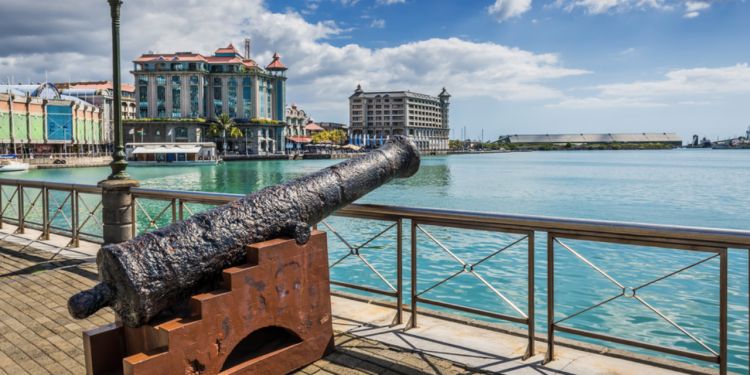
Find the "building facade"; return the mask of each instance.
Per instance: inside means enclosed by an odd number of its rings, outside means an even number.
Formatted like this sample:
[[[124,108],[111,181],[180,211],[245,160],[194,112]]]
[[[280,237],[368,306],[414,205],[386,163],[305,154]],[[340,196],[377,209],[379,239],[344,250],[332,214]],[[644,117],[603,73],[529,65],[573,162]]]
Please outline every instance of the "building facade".
[[[432,152],[444,152],[448,150],[449,132],[449,102],[450,96],[444,87],[439,96],[433,96],[406,91],[372,92],[364,92],[359,84],[353,95],[349,97],[350,107],[350,137],[353,144],[369,147],[375,147],[381,144],[392,135],[405,135],[414,141],[421,151]]]
[[[101,111],[98,107],[78,98],[61,94],[54,84],[44,83],[35,85],[0,85],[0,152],[26,155],[52,153],[78,153],[101,152],[107,143],[104,130]]]
[[[102,116],[103,135],[105,142],[109,144],[113,143],[114,137],[114,84],[110,81],[88,81],[86,82],[77,82],[55,83],[55,86],[60,90],[61,94],[78,98],[96,106],[100,109]],[[136,115],[135,89],[133,85],[129,84],[121,84],[121,115],[124,120],[134,119]]]
[[[135,93],[138,111],[137,118],[168,119],[199,118],[213,120],[225,113],[236,121],[245,135],[245,139],[231,140],[232,151],[243,153],[273,153],[282,151],[286,102],[286,68],[276,52],[270,64],[263,68],[251,59],[248,42],[244,56],[231,44],[224,48],[217,49],[211,57],[189,52],[181,52],[166,54],[145,54],[134,61]]]

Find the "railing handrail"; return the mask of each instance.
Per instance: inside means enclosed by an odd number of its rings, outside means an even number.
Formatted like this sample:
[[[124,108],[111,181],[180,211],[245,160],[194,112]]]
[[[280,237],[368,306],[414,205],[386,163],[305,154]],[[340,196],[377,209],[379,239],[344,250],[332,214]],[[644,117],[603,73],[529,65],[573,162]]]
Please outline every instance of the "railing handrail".
[[[399,217],[426,221],[460,223],[505,228],[563,233],[571,232],[605,236],[617,235],[643,239],[684,242],[744,249],[750,249],[750,230],[713,228],[588,219],[566,218],[547,216],[497,213],[476,211],[439,209],[372,204],[358,204],[354,203],[340,210],[336,214],[344,216],[367,217],[379,216],[392,218]],[[218,204],[226,203],[242,198],[244,194],[238,194],[145,188],[133,188],[132,193],[143,198],[168,199],[176,198],[189,201]],[[0,185],[21,185],[34,188],[46,187],[52,189],[69,190],[73,189],[82,192],[100,192],[100,188],[94,185],[61,183],[35,180],[11,179],[0,179]]]
[[[449,221],[453,223],[470,223],[492,225],[528,230],[548,232],[571,232],[591,234],[613,234],[649,238],[658,238],[670,240],[688,240],[709,243],[713,245],[744,249],[750,249],[750,230],[728,229],[705,227],[683,226],[645,223],[588,219],[564,218],[548,216],[495,213],[477,211],[451,210],[371,204],[351,204],[336,213],[348,216],[371,216],[375,214],[385,216],[393,216],[419,220],[434,221]]]

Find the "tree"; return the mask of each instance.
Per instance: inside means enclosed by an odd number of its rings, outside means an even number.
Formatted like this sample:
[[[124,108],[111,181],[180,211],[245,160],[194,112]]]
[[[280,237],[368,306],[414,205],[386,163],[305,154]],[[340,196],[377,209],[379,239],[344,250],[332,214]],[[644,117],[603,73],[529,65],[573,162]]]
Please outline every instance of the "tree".
[[[335,129],[337,130],[321,131],[316,133],[312,135],[312,143],[317,144],[329,142],[340,145],[347,142],[347,133],[340,129]]]
[[[239,138],[243,136],[242,131],[238,128],[236,123],[230,118],[228,114],[223,113],[210,125],[209,132],[213,137],[221,136],[223,141],[223,152],[226,156],[227,148],[227,135],[233,138]]]

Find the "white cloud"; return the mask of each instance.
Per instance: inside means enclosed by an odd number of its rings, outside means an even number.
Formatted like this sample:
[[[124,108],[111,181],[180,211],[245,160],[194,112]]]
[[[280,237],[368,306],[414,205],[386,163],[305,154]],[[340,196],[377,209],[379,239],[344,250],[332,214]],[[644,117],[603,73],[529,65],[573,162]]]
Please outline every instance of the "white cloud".
[[[590,14],[601,14],[611,12],[621,12],[633,10],[646,10],[650,9],[659,10],[670,10],[674,7],[669,0],[556,0],[554,4],[569,12],[579,8]]]
[[[683,16],[686,18],[694,18],[699,16],[700,12],[708,9],[712,6],[710,3],[702,1],[687,1],[685,4],[685,12]]]
[[[387,5],[402,4],[406,2],[406,0],[377,0],[376,3],[380,5]]]
[[[371,28],[381,28],[381,29],[385,27],[385,23],[386,23],[384,19],[373,19],[370,25]]]
[[[444,86],[456,97],[489,97],[502,100],[536,100],[563,97],[562,93],[550,84],[556,79],[584,74],[585,70],[565,68],[556,54],[532,52],[489,42],[479,43],[457,38],[444,39],[436,38],[381,48],[368,48],[357,44],[333,45],[329,41],[346,35],[347,31],[332,21],[308,22],[297,12],[274,13],[267,9],[262,0],[226,0],[219,2],[186,2],[178,0],[129,0],[123,6],[122,33],[123,80],[132,83],[131,60],[150,50],[158,52],[191,51],[208,54],[232,41],[239,48],[244,37],[250,36],[253,41],[252,57],[262,65],[269,63],[273,52],[278,50],[288,68],[288,102],[295,102],[321,119],[331,116],[344,121],[347,111],[347,98],[359,82],[368,90],[405,89],[435,94]],[[37,3],[32,7],[16,2],[4,9],[3,21],[17,19],[27,22],[26,9],[42,27],[5,26],[16,33],[0,33],[0,80],[11,74],[19,80],[42,80],[47,68],[51,80],[107,79],[111,76],[110,43],[107,36],[109,12],[105,2],[101,2],[88,6],[90,0],[71,0],[67,7],[87,11],[74,18],[92,20],[77,24],[81,38],[63,48],[53,39],[48,41],[38,33],[65,33],[69,25],[62,24],[56,31],[49,27],[58,16],[55,12],[40,12]],[[26,40],[36,40],[33,50],[23,50]],[[58,2],[49,0],[51,7]]]
[[[511,18],[518,17],[531,9],[532,1],[530,0],[496,0],[494,4],[488,7],[487,12],[501,22]]]
[[[750,66],[746,63],[731,66],[715,68],[698,68],[674,70],[667,73],[664,79],[659,80],[599,85],[594,88],[597,92],[596,96],[579,98],[567,98],[553,106],[572,108],[631,107],[650,107],[699,102],[705,103],[706,99],[739,94],[750,94]]]

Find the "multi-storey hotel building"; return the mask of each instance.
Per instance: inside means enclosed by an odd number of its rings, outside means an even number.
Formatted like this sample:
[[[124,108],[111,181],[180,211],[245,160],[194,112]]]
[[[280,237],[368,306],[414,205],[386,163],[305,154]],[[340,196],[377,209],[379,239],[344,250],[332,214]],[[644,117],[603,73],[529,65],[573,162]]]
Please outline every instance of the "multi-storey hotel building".
[[[212,120],[225,112],[238,123],[248,139],[231,141],[232,151],[247,153],[264,153],[281,151],[283,146],[283,134],[286,103],[285,96],[286,69],[278,54],[274,54],[273,59],[265,68],[260,67],[249,55],[249,43],[247,43],[244,57],[232,44],[224,48],[217,49],[211,57],[189,52],[162,54],[151,53],[143,55],[134,61],[134,74],[139,118],[174,119],[202,118]]]
[[[442,152],[448,150],[449,132],[449,95],[444,87],[438,97],[407,91],[373,92],[364,92],[359,84],[353,95],[349,97],[350,105],[350,135],[353,143],[366,146],[376,146],[380,144],[391,135],[406,135],[416,143],[420,150],[430,152]]]

